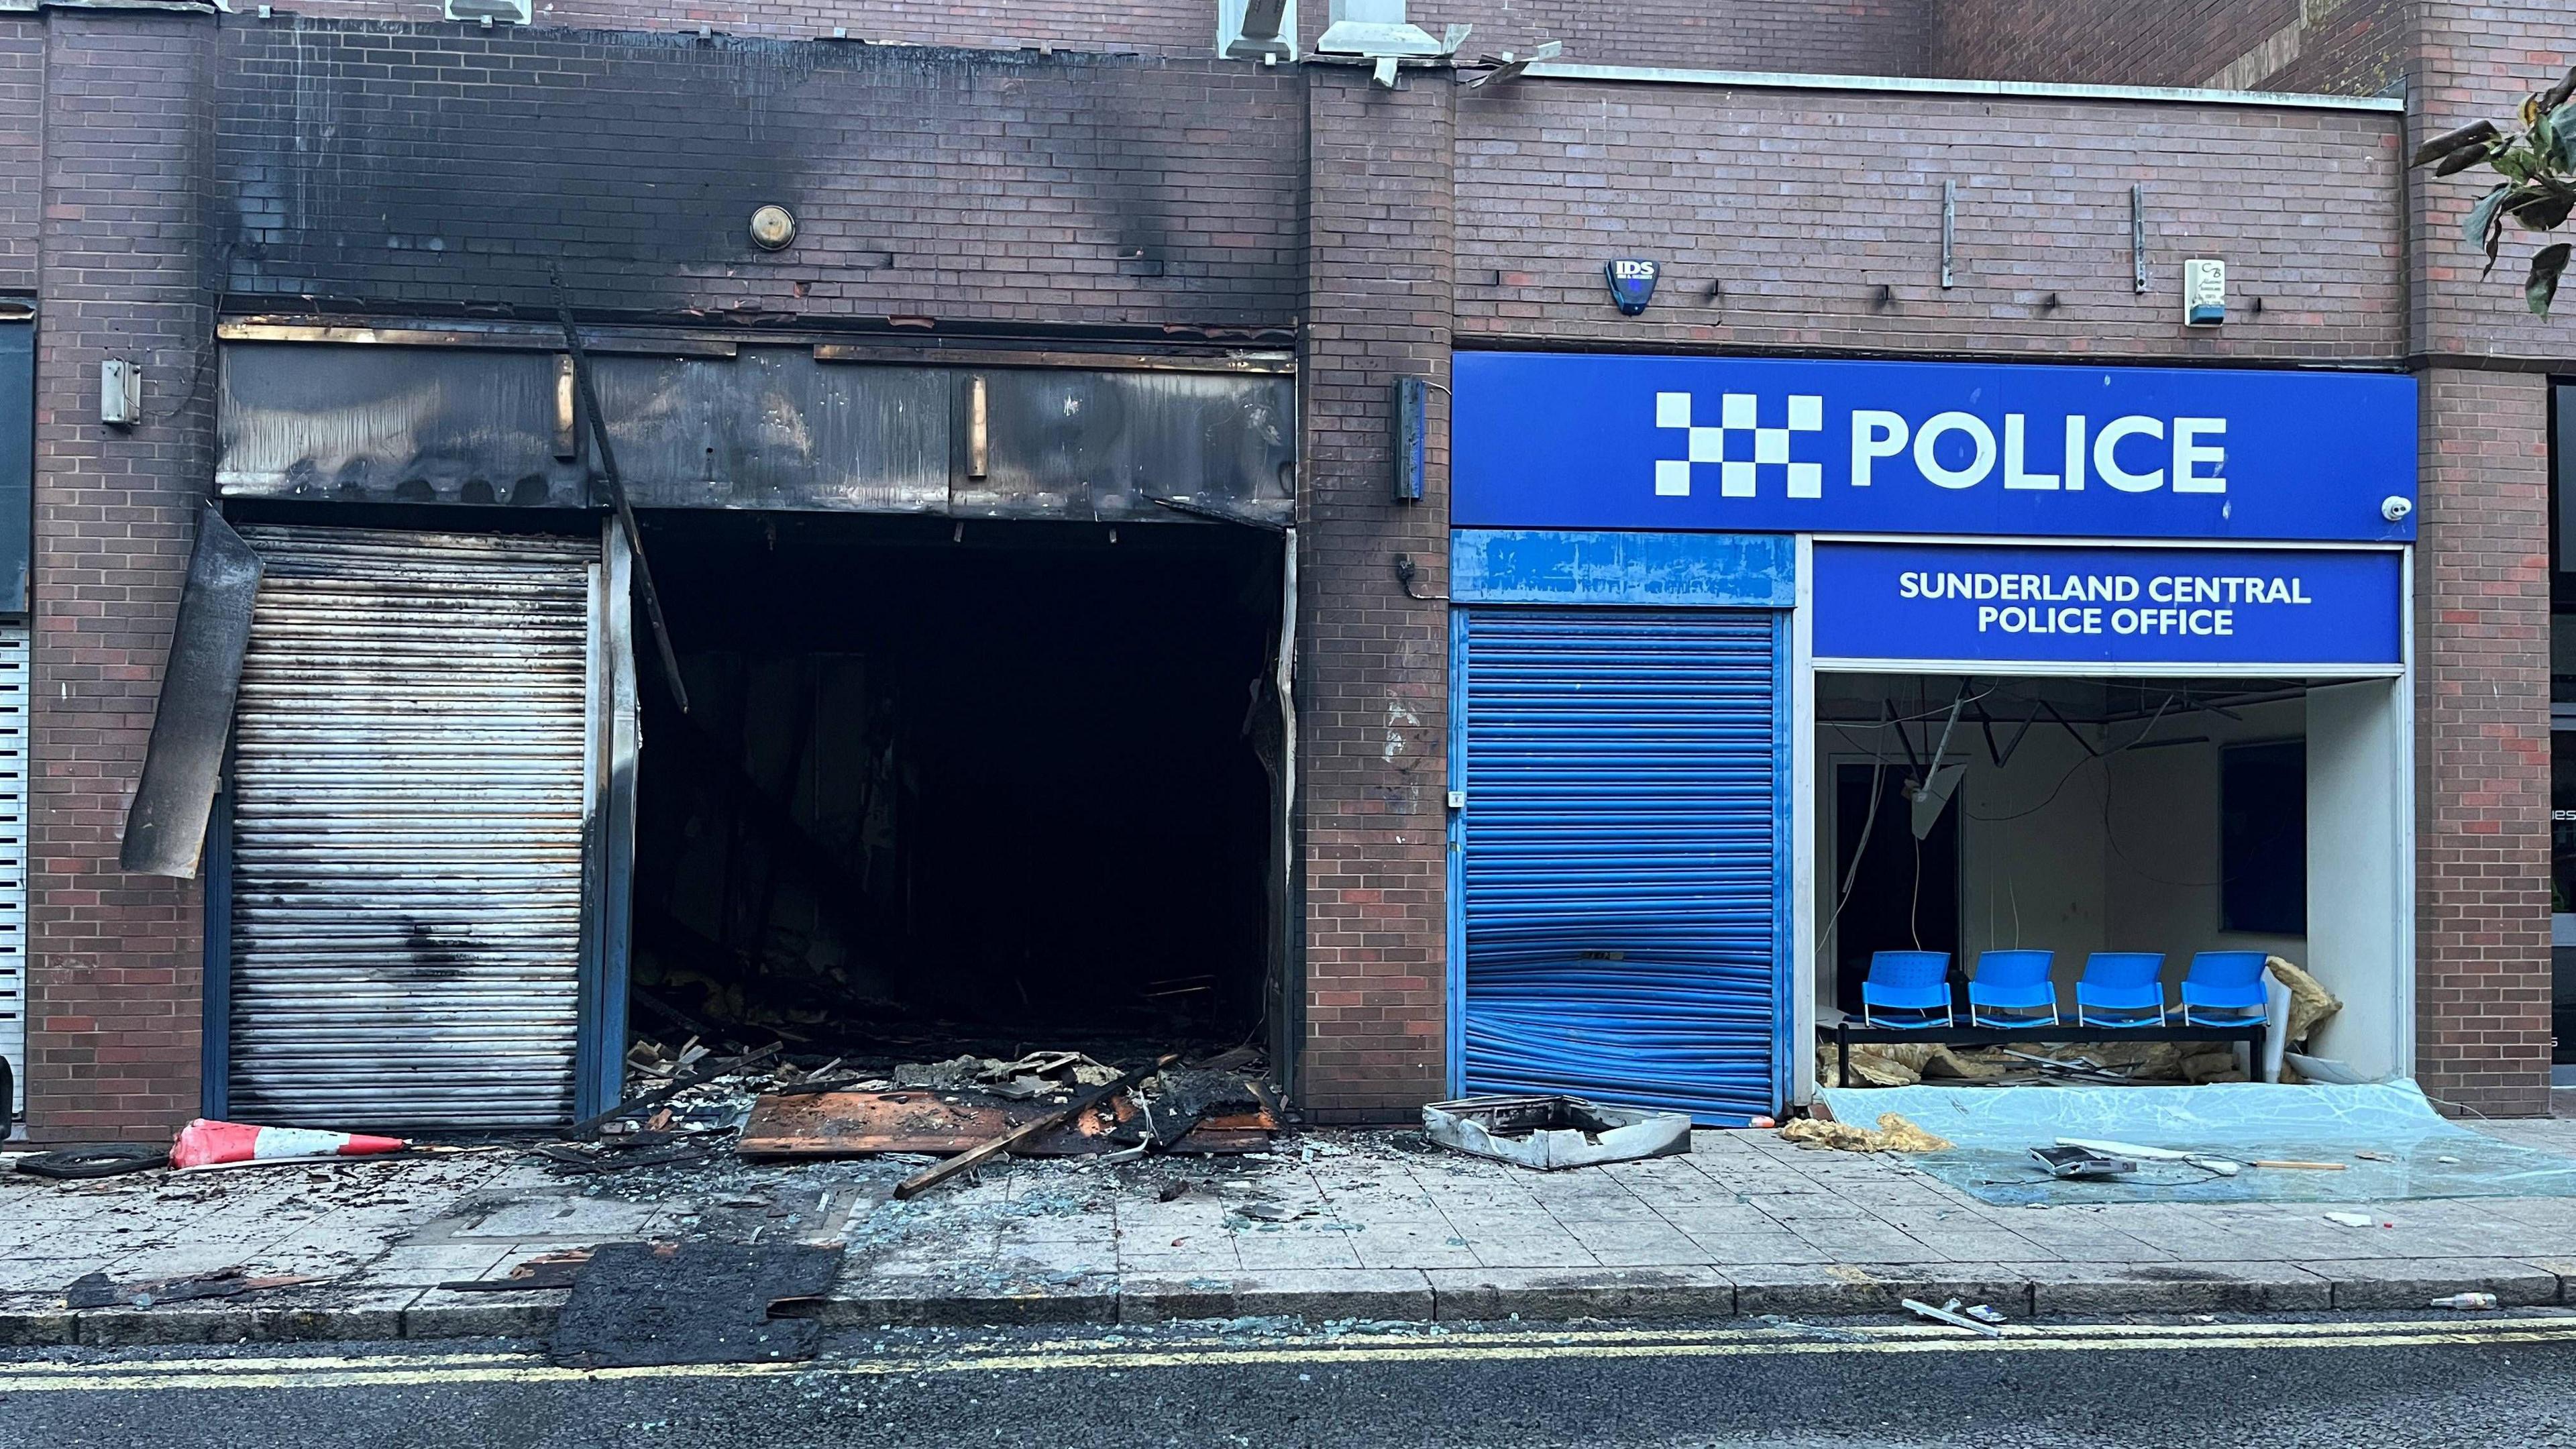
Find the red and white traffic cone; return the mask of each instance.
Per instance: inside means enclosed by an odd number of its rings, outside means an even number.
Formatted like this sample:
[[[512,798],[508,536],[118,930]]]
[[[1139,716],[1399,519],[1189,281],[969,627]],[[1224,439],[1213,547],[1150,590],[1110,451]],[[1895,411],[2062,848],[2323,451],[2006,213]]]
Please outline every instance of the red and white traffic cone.
[[[174,1169],[243,1161],[297,1157],[369,1155],[401,1151],[410,1145],[401,1139],[298,1128],[270,1127],[197,1119],[179,1132],[169,1159]]]

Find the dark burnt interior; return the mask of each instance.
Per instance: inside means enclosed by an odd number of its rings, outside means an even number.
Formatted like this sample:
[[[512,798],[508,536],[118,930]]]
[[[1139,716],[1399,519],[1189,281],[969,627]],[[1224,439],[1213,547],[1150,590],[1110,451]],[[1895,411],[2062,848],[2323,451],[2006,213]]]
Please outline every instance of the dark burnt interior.
[[[1125,1058],[1150,1046],[1231,1045],[1255,1035],[1265,999],[1277,702],[1269,687],[1280,591],[1277,536],[1245,527],[1177,522],[1125,526],[699,512],[645,514],[645,540],[691,701],[684,716],[664,683],[642,599],[633,610],[642,709],[630,1019],[637,1035],[785,1040],[792,1054],[908,1060],[1065,1047]]]

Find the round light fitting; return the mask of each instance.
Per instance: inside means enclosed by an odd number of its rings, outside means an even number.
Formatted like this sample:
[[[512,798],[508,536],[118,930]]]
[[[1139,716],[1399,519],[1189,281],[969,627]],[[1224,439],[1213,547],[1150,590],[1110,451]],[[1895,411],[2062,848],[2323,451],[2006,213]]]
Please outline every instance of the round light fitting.
[[[767,204],[756,209],[750,220],[749,233],[755,244],[765,250],[775,251],[783,249],[793,242],[797,231],[797,221],[793,213],[783,205]]]

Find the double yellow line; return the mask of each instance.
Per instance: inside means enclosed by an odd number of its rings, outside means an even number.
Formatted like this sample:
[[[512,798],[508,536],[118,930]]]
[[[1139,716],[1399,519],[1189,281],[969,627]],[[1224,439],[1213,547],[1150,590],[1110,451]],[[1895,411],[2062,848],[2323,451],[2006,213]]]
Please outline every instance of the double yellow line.
[[[1261,1341],[1212,1337],[1129,1341],[1106,1337],[959,1344],[948,1348],[793,1363],[689,1365],[593,1370],[559,1368],[531,1355],[495,1353],[346,1356],[214,1356],[105,1363],[25,1362],[0,1364],[0,1394],[393,1387],[771,1378],[789,1376],[881,1377],[1181,1368],[1736,1357],[1839,1354],[2202,1351],[2576,1343],[2576,1315],[2521,1315],[2369,1322],[2013,1325],[1993,1340],[1946,1327],[1906,1324],[1798,1329],[1585,1329],[1290,1337]]]

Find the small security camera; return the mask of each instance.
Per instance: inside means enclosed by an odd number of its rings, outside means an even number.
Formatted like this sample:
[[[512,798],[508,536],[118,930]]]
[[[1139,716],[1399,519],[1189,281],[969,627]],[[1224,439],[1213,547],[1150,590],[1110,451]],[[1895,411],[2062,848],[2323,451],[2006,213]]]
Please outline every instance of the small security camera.
[[[2411,514],[2414,505],[2411,500],[2400,496],[2389,496],[2383,500],[2380,510],[2384,519],[2391,523],[2401,522]]]

